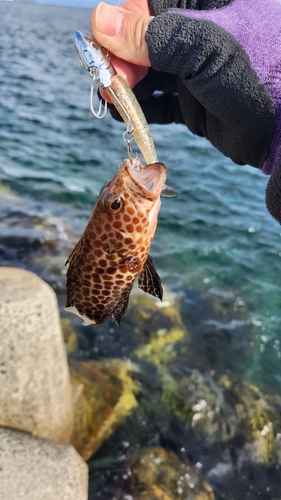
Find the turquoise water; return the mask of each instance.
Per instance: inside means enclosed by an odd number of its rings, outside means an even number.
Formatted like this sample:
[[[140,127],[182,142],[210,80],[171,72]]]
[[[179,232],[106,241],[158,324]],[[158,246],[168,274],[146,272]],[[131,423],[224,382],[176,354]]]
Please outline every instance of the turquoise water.
[[[74,28],[88,32],[89,10],[38,5],[23,5],[1,2],[0,7],[0,183],[16,196],[21,217],[30,218],[46,214],[57,218],[56,229],[63,237],[66,230],[74,232],[73,241],[81,233],[101,186],[113,176],[117,163],[127,155],[122,136],[124,125],[114,122],[109,115],[102,121],[94,120],[88,109],[88,100],[90,79],[77,57],[72,38]],[[243,311],[240,326],[250,332],[247,348],[248,360],[245,366],[232,360],[232,369],[245,379],[250,380],[269,392],[280,392],[280,356],[281,289],[280,285],[281,257],[280,227],[267,212],[263,201],[267,178],[258,171],[249,167],[238,167],[219,153],[205,140],[192,135],[182,126],[151,126],[159,158],[169,169],[168,183],[179,193],[175,199],[163,199],[156,236],[153,243],[152,253],[163,282],[183,297],[192,290],[215,306],[218,297],[230,297],[237,310]],[[4,201],[1,211],[1,227],[4,232],[9,228],[9,238],[2,238],[0,249],[1,264],[34,268],[29,259],[28,252],[17,252],[18,232],[25,232],[16,213],[11,226],[11,215],[15,209],[14,202]],[[46,259],[46,267],[36,269],[41,274],[63,293],[63,278],[50,270]],[[224,326],[232,331],[229,313]],[[208,311],[203,310],[204,321],[208,319]],[[220,323],[224,323],[223,311]]]

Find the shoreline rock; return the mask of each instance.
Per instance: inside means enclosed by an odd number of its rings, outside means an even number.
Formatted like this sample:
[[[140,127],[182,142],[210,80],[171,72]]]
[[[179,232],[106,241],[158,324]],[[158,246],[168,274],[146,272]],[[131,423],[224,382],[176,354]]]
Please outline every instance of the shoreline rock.
[[[71,445],[60,444],[37,438],[20,431],[0,428],[0,500],[16,500],[20,498],[28,500],[88,500],[88,466]]]
[[[0,349],[0,408],[0,426],[26,431],[34,436],[62,443],[69,443],[73,432],[73,416],[72,391],[66,354],[63,339],[56,297],[50,286],[33,273],[21,269],[2,267],[0,271],[0,336],[1,340]]]

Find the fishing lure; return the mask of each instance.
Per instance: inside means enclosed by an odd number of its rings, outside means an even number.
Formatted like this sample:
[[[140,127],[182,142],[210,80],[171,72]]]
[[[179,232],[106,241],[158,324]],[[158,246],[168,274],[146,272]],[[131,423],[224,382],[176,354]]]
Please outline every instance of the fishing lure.
[[[96,87],[107,92],[111,100],[127,126],[127,129],[123,135],[124,140],[127,141],[129,156],[131,156],[130,142],[132,136],[138,146],[147,164],[157,163],[158,160],[153,140],[146,119],[140,106],[133,92],[127,83],[121,76],[117,74],[108,56],[98,44],[82,33],[78,30],[74,32],[74,38],[77,51],[82,63],[89,73],[92,79],[90,95],[90,109],[92,114],[97,118],[101,119],[106,115],[107,107],[107,101],[104,102],[104,110],[101,99],[98,111],[94,111],[93,100]],[[165,184],[161,192],[161,196],[172,197],[178,194]]]

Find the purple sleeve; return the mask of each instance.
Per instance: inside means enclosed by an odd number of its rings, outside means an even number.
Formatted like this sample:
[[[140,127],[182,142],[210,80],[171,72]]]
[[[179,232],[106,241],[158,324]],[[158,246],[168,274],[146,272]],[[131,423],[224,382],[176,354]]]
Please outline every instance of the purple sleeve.
[[[235,37],[241,44],[249,56],[253,67],[256,71],[261,81],[268,89],[274,103],[276,114],[276,132],[274,136],[266,159],[262,169],[264,173],[271,174],[274,168],[281,158],[281,46],[280,42],[281,36],[281,4],[276,0],[256,0],[252,3],[247,0],[235,0],[223,8],[203,11],[175,9],[169,12],[179,13],[189,18],[209,20],[225,29]]]

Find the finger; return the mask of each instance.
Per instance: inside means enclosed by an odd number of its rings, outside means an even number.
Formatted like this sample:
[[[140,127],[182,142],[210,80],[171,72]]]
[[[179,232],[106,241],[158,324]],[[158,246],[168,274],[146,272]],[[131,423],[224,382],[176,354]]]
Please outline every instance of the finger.
[[[148,4],[148,0],[128,0],[123,3],[120,6],[125,9],[131,12],[133,12],[141,14],[151,15]]]
[[[113,54],[117,57],[133,64],[140,66],[149,67],[150,63],[148,55],[148,47],[145,39],[145,35],[150,21],[152,17],[146,14],[142,14],[128,11],[127,8],[110,6],[102,2],[92,12],[90,23],[92,32],[94,37],[98,43],[105,47]]]

